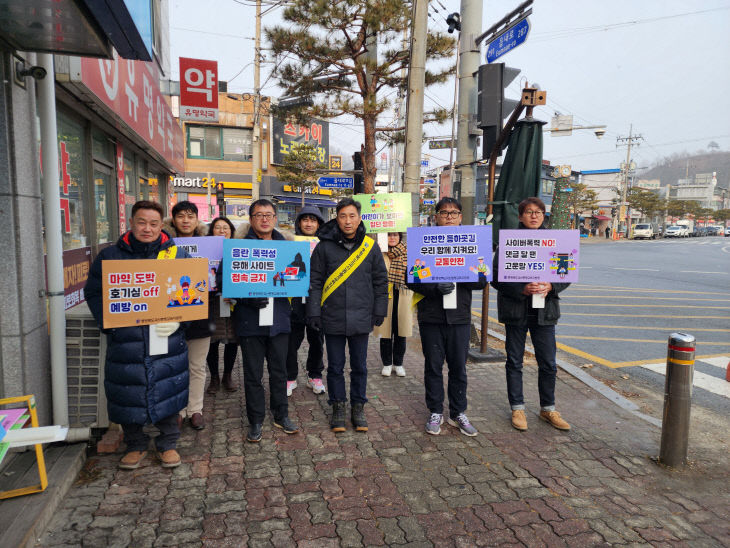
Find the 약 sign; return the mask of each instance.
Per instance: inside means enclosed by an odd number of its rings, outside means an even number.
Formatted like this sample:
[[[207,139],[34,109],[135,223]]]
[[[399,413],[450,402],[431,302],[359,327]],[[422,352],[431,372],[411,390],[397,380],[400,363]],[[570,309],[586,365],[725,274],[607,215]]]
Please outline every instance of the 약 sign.
[[[353,199],[359,202],[362,207],[361,214],[367,232],[373,233],[382,232],[404,232],[412,223],[411,193],[378,193],[376,194],[362,194],[354,195]]]
[[[504,229],[499,232],[498,282],[558,282],[565,283],[578,281],[579,249],[579,230],[508,230]]]
[[[468,225],[466,226],[440,227],[416,227],[407,229],[408,245],[408,281],[416,283],[464,282],[488,281],[492,279],[492,226]]]
[[[218,106],[218,78],[217,61],[203,60],[187,58],[180,58],[180,119],[198,121],[217,122],[219,113]]]

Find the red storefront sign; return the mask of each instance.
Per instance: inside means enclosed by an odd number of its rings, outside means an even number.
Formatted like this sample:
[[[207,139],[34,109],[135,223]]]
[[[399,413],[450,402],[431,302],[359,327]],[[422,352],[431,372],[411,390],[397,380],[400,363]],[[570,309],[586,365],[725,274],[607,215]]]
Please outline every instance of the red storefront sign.
[[[118,210],[120,234],[126,233],[125,190],[124,170],[123,149],[121,143],[116,143],[116,172],[118,192]]]
[[[159,88],[160,75],[155,64],[119,58],[115,51],[113,60],[87,58],[80,58],[80,83],[96,96],[106,107],[164,159],[170,168],[180,173],[184,173],[184,141],[182,132]]]
[[[185,120],[218,122],[218,80],[217,61],[202,60],[187,58],[180,58],[180,119]]]

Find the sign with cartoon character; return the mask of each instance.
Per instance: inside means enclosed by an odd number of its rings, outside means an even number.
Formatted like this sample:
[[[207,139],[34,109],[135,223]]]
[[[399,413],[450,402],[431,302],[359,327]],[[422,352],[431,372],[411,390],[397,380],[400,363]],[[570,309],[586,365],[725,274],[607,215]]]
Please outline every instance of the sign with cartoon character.
[[[200,258],[189,259],[161,260],[152,259],[142,260],[107,260],[102,262],[103,319],[104,329],[154,324],[164,322],[182,322],[208,318],[208,260]]]
[[[408,245],[407,282],[419,283],[462,282],[476,282],[482,280],[490,281],[492,277],[491,267],[492,247],[492,227],[488,225],[470,225],[466,226],[434,227],[415,227],[407,229]]]
[[[209,262],[208,277],[209,286],[207,291],[217,291],[216,284],[216,275],[222,259],[224,237],[220,236],[208,236],[204,237],[174,238],[174,241],[177,246],[186,250],[191,257],[198,258],[206,258]]]
[[[376,194],[358,194],[353,196],[354,200],[358,201],[361,205],[362,220],[368,233],[405,232],[412,224],[411,193],[378,193]]]
[[[229,298],[307,297],[309,288],[310,252],[310,241],[255,240],[227,239],[223,243],[223,296]]]
[[[553,282],[570,283],[578,281],[579,252],[580,235],[578,230],[510,230],[502,229],[499,234],[499,263],[498,282]]]

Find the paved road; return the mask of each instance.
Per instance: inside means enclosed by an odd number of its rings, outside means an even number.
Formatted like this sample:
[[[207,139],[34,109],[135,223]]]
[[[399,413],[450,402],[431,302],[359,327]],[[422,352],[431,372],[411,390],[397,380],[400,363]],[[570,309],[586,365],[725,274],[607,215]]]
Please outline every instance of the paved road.
[[[667,338],[674,331],[685,331],[697,338],[697,361],[695,371],[696,402],[717,410],[730,410],[730,383],[725,382],[725,370],[730,358],[730,240],[719,236],[694,239],[668,239],[653,241],[619,241],[592,240],[581,247],[580,283],[574,284],[563,294],[561,304],[562,317],[557,330],[558,343],[561,349],[589,363],[614,369],[619,368],[646,381],[659,391],[663,388]],[[493,289],[490,293],[490,318],[496,317],[496,296]],[[481,311],[481,297],[475,299],[474,308]]]

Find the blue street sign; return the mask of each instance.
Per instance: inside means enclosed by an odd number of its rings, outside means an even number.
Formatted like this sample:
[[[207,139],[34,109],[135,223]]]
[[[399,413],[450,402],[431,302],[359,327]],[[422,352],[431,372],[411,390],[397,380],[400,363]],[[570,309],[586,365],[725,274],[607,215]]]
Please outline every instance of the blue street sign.
[[[435,199],[424,199],[423,202],[424,205],[434,205],[435,203]]]
[[[354,177],[341,177],[329,176],[327,177],[319,177],[317,183],[320,188],[343,188],[350,189],[354,187]]]
[[[428,167],[429,165],[429,160],[425,159],[427,160],[421,160],[421,167]]]
[[[431,184],[431,185],[436,183],[435,179],[430,178],[428,179],[424,179],[424,184]]]
[[[487,63],[491,63],[508,52],[524,43],[526,40],[530,30],[529,18],[524,18],[515,24],[509,27],[487,44],[486,49],[486,59]]]

